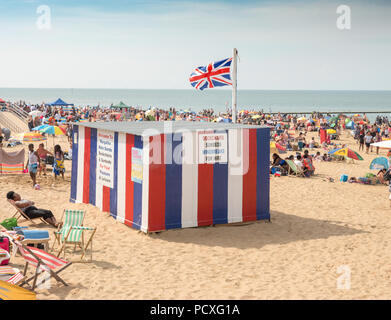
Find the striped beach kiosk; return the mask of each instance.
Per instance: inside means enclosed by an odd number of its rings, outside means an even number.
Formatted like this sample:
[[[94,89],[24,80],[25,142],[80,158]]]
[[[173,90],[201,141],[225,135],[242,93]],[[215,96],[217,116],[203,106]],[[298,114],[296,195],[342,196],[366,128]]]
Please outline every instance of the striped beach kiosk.
[[[147,121],[143,122],[90,122],[73,124],[72,176],[70,202],[91,204],[110,214],[115,219],[131,227],[147,233],[171,229],[203,226],[270,219],[269,200],[269,191],[270,131],[268,127],[227,123],[217,123],[174,121]]]

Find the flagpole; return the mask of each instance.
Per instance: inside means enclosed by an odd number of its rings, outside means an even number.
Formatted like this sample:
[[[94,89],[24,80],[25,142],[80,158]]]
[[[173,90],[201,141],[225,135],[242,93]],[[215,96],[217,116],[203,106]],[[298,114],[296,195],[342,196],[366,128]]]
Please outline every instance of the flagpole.
[[[232,73],[232,122],[235,123],[236,123],[237,107],[237,56],[238,52],[236,48],[233,49],[233,54]]]

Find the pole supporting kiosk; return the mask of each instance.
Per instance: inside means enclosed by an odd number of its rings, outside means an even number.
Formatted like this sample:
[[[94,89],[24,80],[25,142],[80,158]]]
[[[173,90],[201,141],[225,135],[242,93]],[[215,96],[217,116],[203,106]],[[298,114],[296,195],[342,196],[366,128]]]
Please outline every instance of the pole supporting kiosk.
[[[237,59],[238,51],[235,47],[233,50],[232,75],[232,122],[236,124],[237,108]]]

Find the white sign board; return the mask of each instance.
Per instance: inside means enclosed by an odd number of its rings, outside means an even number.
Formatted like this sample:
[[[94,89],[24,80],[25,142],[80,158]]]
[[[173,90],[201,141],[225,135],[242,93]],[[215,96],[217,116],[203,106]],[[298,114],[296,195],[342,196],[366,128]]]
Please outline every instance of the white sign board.
[[[200,133],[198,141],[199,151],[199,155],[198,159],[200,164],[227,163],[228,160],[227,133],[223,132],[224,133]]]
[[[143,150],[138,148],[132,148],[131,170],[131,181],[141,184],[143,179]]]
[[[114,186],[114,133],[110,132],[102,131],[98,131],[97,138],[97,175],[96,173],[97,183],[111,188],[115,187]]]

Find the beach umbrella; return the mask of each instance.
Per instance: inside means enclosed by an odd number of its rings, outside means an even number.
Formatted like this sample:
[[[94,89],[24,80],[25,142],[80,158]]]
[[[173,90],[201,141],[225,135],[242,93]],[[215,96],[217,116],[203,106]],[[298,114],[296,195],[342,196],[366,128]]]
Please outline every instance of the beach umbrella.
[[[26,142],[31,142],[42,141],[47,140],[47,138],[43,136],[38,132],[29,132],[25,133],[21,133],[16,135],[17,140],[20,140]]]
[[[327,134],[336,134],[336,130],[332,129],[328,129],[326,130]]]
[[[31,129],[33,131],[39,131],[49,126],[48,124],[44,124],[39,126],[38,126]]]
[[[251,119],[258,119],[262,117],[259,115],[255,115],[251,117],[253,118]]]
[[[339,156],[344,156],[344,157],[356,160],[363,160],[363,158],[356,152],[355,151],[345,147],[346,148],[335,149],[330,151],[329,154]]]
[[[56,136],[60,135],[64,135],[64,132],[60,127],[56,126],[49,126],[49,125],[44,128],[43,128],[38,132],[45,133]]]
[[[35,293],[28,290],[20,287],[16,285],[11,284],[4,281],[0,281],[0,300],[36,300],[36,295]]]
[[[369,167],[370,169],[379,170],[383,169],[387,169],[389,168],[388,159],[385,157],[378,157],[374,159],[373,159]]]

